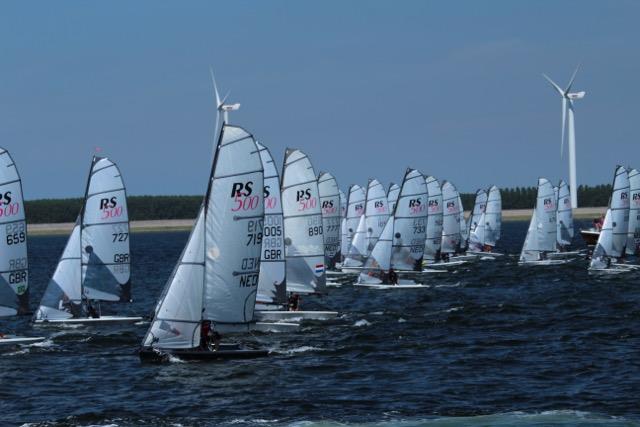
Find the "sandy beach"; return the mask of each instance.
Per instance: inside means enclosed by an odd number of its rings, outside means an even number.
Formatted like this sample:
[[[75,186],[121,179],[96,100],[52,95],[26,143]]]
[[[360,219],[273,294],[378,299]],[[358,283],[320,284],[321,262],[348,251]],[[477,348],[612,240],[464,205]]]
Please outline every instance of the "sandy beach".
[[[166,220],[157,220],[131,221],[131,231],[135,233],[144,232],[179,231],[187,231],[193,226],[194,219],[168,219]],[[69,234],[73,227],[74,223],[68,223],[32,224],[28,224],[28,234],[34,235]],[[532,209],[517,209],[513,210],[503,210],[503,221],[520,221],[529,220],[532,212]],[[579,208],[574,211],[574,218],[583,219],[594,218],[606,212],[606,207],[591,207],[587,208]],[[470,212],[465,210],[465,216],[468,218]]]

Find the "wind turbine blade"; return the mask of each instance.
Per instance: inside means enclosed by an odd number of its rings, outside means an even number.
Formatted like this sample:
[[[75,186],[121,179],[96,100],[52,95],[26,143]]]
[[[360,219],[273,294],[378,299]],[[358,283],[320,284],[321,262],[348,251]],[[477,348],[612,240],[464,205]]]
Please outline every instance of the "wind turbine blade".
[[[564,96],[562,99],[562,128],[561,149],[561,159],[563,156],[563,149],[565,137],[566,119],[567,100]]]
[[[219,104],[220,106],[224,105],[226,101],[230,94],[230,91],[228,91],[226,95],[223,98],[220,104]]]
[[[570,80],[566,90],[564,92],[565,95],[569,93],[571,89],[573,83],[577,73],[580,67],[580,63],[576,68]]]
[[[217,110],[219,108],[221,104],[216,82],[212,68],[210,66],[210,72],[213,85],[216,99],[216,106]]]
[[[542,75],[556,90],[561,96],[564,96],[564,91],[554,82],[545,74],[542,74]]]

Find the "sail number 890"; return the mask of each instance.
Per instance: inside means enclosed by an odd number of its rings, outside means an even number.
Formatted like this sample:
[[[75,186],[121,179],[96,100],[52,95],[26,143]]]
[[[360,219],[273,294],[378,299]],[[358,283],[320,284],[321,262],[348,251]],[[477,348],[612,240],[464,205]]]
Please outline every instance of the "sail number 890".
[[[318,226],[309,227],[308,230],[308,234],[309,236],[322,235],[323,233],[323,229],[322,225],[320,225]]]

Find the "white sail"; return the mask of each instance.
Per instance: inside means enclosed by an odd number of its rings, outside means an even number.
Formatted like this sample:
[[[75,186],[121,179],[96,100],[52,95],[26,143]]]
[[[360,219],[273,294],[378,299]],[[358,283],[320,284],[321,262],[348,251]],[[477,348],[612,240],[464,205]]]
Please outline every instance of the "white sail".
[[[421,270],[426,236],[427,208],[427,188],[424,176],[417,170],[407,169],[393,215],[394,222],[393,227],[393,243],[391,261],[391,266],[397,270]]]
[[[391,183],[387,193],[387,198],[389,209],[389,214],[392,214],[395,208],[396,203],[400,192],[400,186],[394,183]]]
[[[502,210],[501,194],[499,188],[494,185],[489,189],[485,212],[485,239],[484,244],[494,247],[499,239],[501,234]]]
[[[125,187],[118,167],[109,158],[93,157],[83,207],[81,213],[82,277],[83,293],[89,300],[120,301],[131,301],[130,269],[129,221]]]
[[[538,183],[536,205],[534,211],[520,257],[520,262],[539,260],[543,258],[543,254],[555,250],[556,238],[556,205],[554,192],[552,184],[546,178],[539,178]]]
[[[202,205],[186,245],[163,291],[156,307],[153,320],[143,342],[143,346],[156,346],[164,348],[194,348],[200,344],[200,325],[202,318],[205,263],[205,211]]]
[[[343,252],[343,258],[347,254],[362,215],[364,215],[365,207],[365,191],[358,185],[352,185],[349,190],[347,197],[346,229],[346,236],[347,242],[345,250]]]
[[[627,172],[625,168],[617,165],[615,173],[613,185],[613,192],[611,196],[610,205],[612,225],[612,247],[609,255],[613,257],[618,258],[624,254],[627,241],[629,218],[629,211],[630,205],[629,201],[630,185]]]
[[[424,257],[429,260],[437,260],[441,249],[443,220],[443,204],[442,193],[440,185],[436,178],[429,176],[426,181],[428,196],[428,204],[427,225],[425,246],[424,253]]]
[[[391,257],[393,240],[394,224],[393,216],[389,217],[381,234],[369,256],[366,260],[364,267],[358,278],[358,283],[378,284],[384,282],[385,276],[389,271],[391,264]]]
[[[628,176],[630,184],[630,206],[629,225],[626,249],[626,253],[629,255],[636,255],[640,254],[640,173],[637,169],[632,169],[628,172]]]
[[[322,212],[322,216],[325,254],[325,264],[327,269],[334,270],[336,264],[339,260],[340,252],[341,223],[342,217],[340,199],[340,192],[335,177],[329,173],[320,173],[318,180],[319,194]]]
[[[389,217],[389,206],[386,192],[383,186],[375,178],[369,181],[366,194],[366,202],[365,211],[367,239],[368,239],[367,248],[367,256],[375,245]]]
[[[264,217],[263,186],[263,168],[257,146],[252,136],[242,128],[224,124],[220,136],[205,202],[205,282],[203,300],[203,318],[212,321],[215,325],[234,324],[245,324],[252,321],[259,277],[259,262],[262,249],[260,235]]]
[[[264,171],[264,222],[262,232],[262,248],[260,260],[260,269],[256,301],[262,303],[282,304],[286,303],[286,269],[284,243],[284,232],[282,208],[280,190],[280,178],[272,156],[266,147],[256,141]]]
[[[81,246],[80,237],[81,231],[80,218],[79,216],[56,267],[55,271],[46,288],[35,316],[37,320],[63,319],[81,316],[83,312],[82,303],[81,261]]]
[[[460,194],[458,192],[459,219],[460,229],[460,251],[464,251],[468,245],[469,231],[467,223],[465,219],[464,212],[464,208]]]
[[[479,223],[480,217],[485,211],[487,203],[488,197],[487,193],[484,189],[479,189],[476,193],[474,204],[468,223],[469,233],[473,232],[478,223]]]
[[[341,263],[344,257],[347,252],[349,243],[347,233],[346,215],[347,213],[347,198],[343,191],[339,189],[340,199],[341,220],[340,247],[340,253],[338,258]]]
[[[347,254],[342,265],[344,267],[361,267],[364,263],[368,253],[367,246],[368,241],[367,234],[366,219],[364,214],[360,218],[358,226],[354,235]]]
[[[0,259],[1,276],[0,291],[0,316],[8,316],[28,312],[29,289],[28,284],[27,231],[21,180],[13,160],[8,151],[0,148],[0,222],[3,231],[0,235],[3,247]]]
[[[285,229],[285,252],[287,267],[287,292],[312,293],[325,291],[326,276],[324,262],[324,248],[322,218],[317,179],[312,165],[308,157],[299,150],[286,149],[282,178],[282,198]]]
[[[570,245],[574,236],[573,217],[572,213],[570,189],[566,182],[561,180],[558,187],[557,208],[557,234],[556,232],[558,246],[562,247]]]
[[[458,194],[454,185],[448,181],[444,181],[442,185],[443,211],[443,224],[441,250],[442,253],[455,253],[460,242],[460,226],[458,198]]]
[[[598,240],[591,257],[590,265],[589,269],[604,269],[610,266],[613,249],[613,222],[611,209],[608,209],[606,213],[602,228],[599,235]]]
[[[476,220],[475,226],[469,237],[469,249],[473,251],[482,251],[486,242],[486,235],[487,227],[486,212],[482,212]]]

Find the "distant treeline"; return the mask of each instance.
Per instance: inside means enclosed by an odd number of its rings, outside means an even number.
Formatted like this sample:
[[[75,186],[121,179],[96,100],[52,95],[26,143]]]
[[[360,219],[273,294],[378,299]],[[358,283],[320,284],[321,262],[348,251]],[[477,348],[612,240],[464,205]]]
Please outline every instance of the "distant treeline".
[[[203,196],[129,196],[127,200],[131,220],[184,219],[194,219],[202,202]],[[74,222],[79,212],[82,204],[82,198],[72,199],[46,199],[25,201],[28,223],[51,223]],[[530,209],[534,205],[537,191],[535,187],[515,187],[517,188],[501,189],[503,209]],[[578,190],[579,205],[585,207],[607,206],[611,192],[611,185],[599,185],[594,187],[586,186],[580,186]],[[468,210],[472,208],[476,194],[462,194],[461,196],[464,207]]]
[[[517,187],[515,188],[501,189],[502,203],[503,209],[531,209],[534,205],[537,191],[537,187]],[[600,207],[608,205],[609,199],[612,189],[611,184],[606,185],[588,186],[578,186],[578,205],[582,207]],[[475,200],[475,194],[461,194],[463,206],[468,210],[472,208]]]

